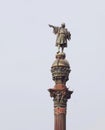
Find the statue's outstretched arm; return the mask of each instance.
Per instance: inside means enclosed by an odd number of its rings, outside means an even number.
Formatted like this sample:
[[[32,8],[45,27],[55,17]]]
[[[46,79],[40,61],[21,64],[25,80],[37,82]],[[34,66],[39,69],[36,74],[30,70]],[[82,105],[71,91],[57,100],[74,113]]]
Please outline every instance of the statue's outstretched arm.
[[[54,30],[55,27],[54,26],[49,24],[49,27],[52,27]]]
[[[59,27],[54,26],[49,24],[49,27],[53,28],[53,33],[56,34],[57,34]]]

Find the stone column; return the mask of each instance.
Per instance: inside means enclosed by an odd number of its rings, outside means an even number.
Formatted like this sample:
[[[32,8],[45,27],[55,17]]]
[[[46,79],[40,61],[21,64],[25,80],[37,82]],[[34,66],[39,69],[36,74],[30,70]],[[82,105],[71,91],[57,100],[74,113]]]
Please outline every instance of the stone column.
[[[69,78],[70,68],[70,66],[68,62],[65,58],[66,57],[64,53],[60,53],[56,55],[56,59],[52,65],[51,69],[53,80],[55,81],[55,85],[54,88],[50,88],[49,90],[51,98],[52,97],[53,97],[54,105],[54,130],[66,130],[66,116],[67,102],[69,98],[70,100],[71,94],[74,92],[67,89],[69,88],[66,87],[66,83]]]

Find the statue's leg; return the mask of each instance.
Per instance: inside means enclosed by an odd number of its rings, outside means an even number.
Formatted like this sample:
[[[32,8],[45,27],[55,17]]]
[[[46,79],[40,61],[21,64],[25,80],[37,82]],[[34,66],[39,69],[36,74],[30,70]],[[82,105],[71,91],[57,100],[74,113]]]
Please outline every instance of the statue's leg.
[[[60,45],[58,45],[58,52],[57,53],[61,52],[60,51]]]
[[[62,48],[62,52],[63,54],[64,47],[63,45]]]

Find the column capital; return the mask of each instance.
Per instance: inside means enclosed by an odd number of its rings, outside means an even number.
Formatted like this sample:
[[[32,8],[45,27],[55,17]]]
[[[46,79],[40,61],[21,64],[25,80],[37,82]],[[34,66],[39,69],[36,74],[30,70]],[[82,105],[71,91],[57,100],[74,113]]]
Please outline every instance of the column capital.
[[[65,88],[63,89],[49,89],[48,91],[50,92],[50,96],[53,97],[54,105],[54,107],[66,107],[67,101],[67,100],[71,98],[71,94],[74,92],[67,89],[69,88]]]

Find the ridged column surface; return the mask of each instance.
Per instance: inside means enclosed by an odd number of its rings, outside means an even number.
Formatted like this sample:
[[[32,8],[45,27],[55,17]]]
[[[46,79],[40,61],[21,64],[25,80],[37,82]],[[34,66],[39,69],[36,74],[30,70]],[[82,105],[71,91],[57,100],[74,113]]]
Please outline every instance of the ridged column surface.
[[[55,114],[54,117],[55,118],[54,121],[55,119],[54,123],[55,121],[54,125],[55,123],[54,130],[66,130],[66,114],[65,113],[61,113],[59,114]]]

